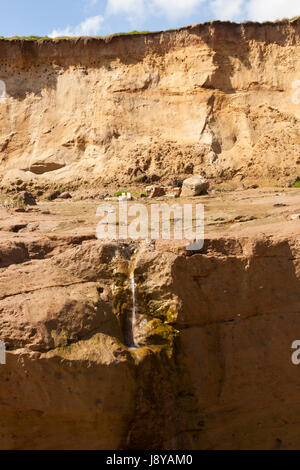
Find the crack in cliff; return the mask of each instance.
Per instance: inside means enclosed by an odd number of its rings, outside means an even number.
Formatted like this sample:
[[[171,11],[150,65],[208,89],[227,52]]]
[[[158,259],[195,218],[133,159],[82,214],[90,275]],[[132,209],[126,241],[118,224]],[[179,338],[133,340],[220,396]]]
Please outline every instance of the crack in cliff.
[[[220,325],[236,323],[241,323],[244,321],[252,319],[259,317],[263,317],[268,316],[266,317],[274,316],[282,314],[281,310],[276,312],[268,312],[254,313],[256,314],[245,316],[247,317],[236,318],[225,320],[219,320],[203,323],[194,323],[190,324],[176,323],[171,323],[177,330],[182,331],[194,328],[204,328],[217,325]],[[289,311],[286,315],[298,314],[300,310],[296,309],[293,311]]]
[[[24,294],[28,294],[36,292],[43,290],[54,288],[61,288],[73,286],[83,284],[81,285],[88,284],[97,284],[97,281],[93,281],[89,280],[90,281],[79,281],[71,283],[61,284],[57,284],[49,285],[37,288],[36,289],[26,290],[0,297],[0,301],[9,298]]]

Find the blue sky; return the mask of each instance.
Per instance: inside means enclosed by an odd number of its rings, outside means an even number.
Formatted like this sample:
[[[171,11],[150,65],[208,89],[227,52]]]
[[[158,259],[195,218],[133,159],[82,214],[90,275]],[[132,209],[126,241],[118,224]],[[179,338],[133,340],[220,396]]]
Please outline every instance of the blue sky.
[[[71,36],[90,35],[106,35],[118,32],[125,32],[135,30],[162,30],[215,19],[238,21],[249,20],[265,21],[300,15],[300,0],[42,0],[0,0],[1,11],[0,20],[0,35],[5,36],[49,35],[53,37],[63,35]]]

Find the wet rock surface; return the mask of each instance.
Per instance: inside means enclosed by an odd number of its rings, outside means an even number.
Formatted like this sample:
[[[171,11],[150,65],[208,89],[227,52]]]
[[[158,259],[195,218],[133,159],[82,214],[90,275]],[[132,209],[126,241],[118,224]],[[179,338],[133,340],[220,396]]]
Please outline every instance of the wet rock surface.
[[[7,346],[7,364],[0,367],[0,448],[5,449],[144,449],[271,449],[275,447],[296,448],[300,445],[297,429],[299,373],[291,361],[291,344],[298,337],[300,304],[299,222],[290,218],[299,203],[297,190],[289,190],[285,193],[261,192],[250,206],[255,218],[241,223],[242,207],[250,192],[242,191],[223,194],[225,208],[231,204],[232,215],[222,214],[230,220],[225,226],[218,221],[208,229],[203,250],[197,253],[187,252],[185,243],[175,240],[104,242],[96,239],[93,229],[94,219],[73,228],[61,225],[61,213],[84,214],[88,205],[77,206],[74,202],[49,202],[38,206],[39,212],[11,213],[2,209],[2,217],[14,218],[16,224],[22,220],[29,224],[38,217],[42,232],[0,232],[0,338]],[[219,194],[206,197],[210,220],[219,219]],[[134,279],[135,304],[134,347],[127,337],[132,328],[133,296],[131,271]],[[286,201],[286,206],[274,207],[274,200]]]

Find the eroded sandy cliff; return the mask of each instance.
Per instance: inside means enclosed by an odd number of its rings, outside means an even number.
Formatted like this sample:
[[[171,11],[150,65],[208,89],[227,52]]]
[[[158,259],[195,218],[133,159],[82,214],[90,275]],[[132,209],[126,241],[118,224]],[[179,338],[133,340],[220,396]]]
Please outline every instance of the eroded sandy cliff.
[[[0,365],[0,449],[299,449],[299,369],[291,362],[291,343],[300,336],[299,188],[216,191],[196,198],[178,198],[179,203],[199,201],[205,205],[205,244],[201,252],[189,252],[182,241],[103,242],[95,238],[99,200],[38,200],[38,206],[0,207],[0,340],[6,344],[6,365]],[[165,181],[197,172],[218,183],[233,180],[285,185],[299,178],[300,120],[300,21],[241,25],[219,22],[185,28],[176,31],[102,39],[47,40],[41,41],[0,40],[0,79],[6,86],[5,96],[0,92],[0,171],[2,187],[16,180],[33,181],[32,192],[50,183],[76,187],[87,182],[91,188],[102,188],[101,183],[121,184],[160,179]],[[146,207],[156,200],[143,199]],[[115,209],[119,201],[110,200]]]
[[[0,143],[1,175],[8,175],[4,183],[21,176],[38,180],[67,181],[77,184],[85,180],[113,182],[121,175],[124,182],[155,175],[167,180],[174,175],[187,175],[194,172],[203,174],[216,181],[250,179],[267,183],[294,181],[299,175],[300,59],[300,20],[291,22],[234,24],[217,22],[183,28],[176,31],[98,39],[90,38],[34,41],[24,40],[0,40],[0,79],[6,84],[6,98],[0,105]],[[25,170],[26,173],[17,174],[14,170]]]

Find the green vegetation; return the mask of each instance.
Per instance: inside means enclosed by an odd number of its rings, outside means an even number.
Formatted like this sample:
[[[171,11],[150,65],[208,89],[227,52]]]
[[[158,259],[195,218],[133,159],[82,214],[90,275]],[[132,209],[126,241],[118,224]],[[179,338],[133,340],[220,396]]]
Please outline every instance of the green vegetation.
[[[0,193],[0,207],[5,208],[16,208],[18,209],[25,208],[25,203],[24,199],[20,196],[18,195],[10,197],[5,194]]]
[[[0,207],[5,208],[9,207],[13,207],[13,200],[11,198],[4,194],[0,194]]]
[[[123,194],[126,194],[130,192],[127,190],[122,190],[120,191],[119,191],[115,193],[114,193],[113,197],[119,197]]]
[[[0,36],[0,39],[18,39],[23,40],[21,39],[30,40],[43,40],[47,39],[49,40],[70,39],[76,39],[79,37],[67,36],[60,36],[53,38],[52,38],[48,36],[39,36],[35,35],[25,36],[16,36],[18,35],[6,38],[4,36]],[[153,33],[156,31],[150,32],[152,31],[141,31],[133,30],[135,31],[128,32],[124,32],[116,33],[106,36],[88,36],[97,39],[103,39],[126,35],[133,35],[138,34],[142,35],[143,34]]]
[[[142,175],[138,176],[135,180],[136,183],[145,183],[147,180],[147,176],[145,175]]]
[[[164,342],[167,344],[171,351],[173,350],[175,340],[179,334],[179,331],[172,326],[164,322],[159,319],[155,318],[155,319],[149,321],[146,327],[147,332],[147,336],[154,337],[158,337]]]
[[[110,36],[121,35],[125,35],[142,34],[147,34],[152,32],[150,31],[140,31],[134,30],[130,32],[124,32],[116,33]],[[154,30],[153,32],[155,32]]]
[[[20,39],[33,40],[37,40],[50,39],[52,39],[47,36],[42,36],[44,37],[32,35],[33,36],[14,36],[6,39]],[[2,35],[1,38],[4,38]]]
[[[276,22],[287,21],[293,22],[294,21],[298,20],[300,17],[300,16],[296,16],[292,18],[286,18],[286,17],[282,19],[278,20],[276,20]]]
[[[123,194],[126,194],[131,193],[131,196],[135,198],[137,198],[141,196],[143,194],[145,197],[146,195],[147,194],[143,191],[139,191],[132,193],[131,192],[131,191],[126,190],[122,190],[115,193],[114,193],[113,197],[119,197]]]
[[[293,188],[300,188],[300,180],[298,180],[294,183]]]
[[[7,38],[3,37],[5,36],[0,36],[0,39],[18,39],[33,40],[37,41],[42,40],[47,40],[45,39],[56,41],[54,40],[67,39],[78,39],[78,37],[68,36],[61,36],[54,38],[47,36],[39,36],[35,35],[25,36],[16,36],[18,35]],[[134,30],[129,32],[121,32],[112,34],[105,36],[87,36],[96,39],[106,39],[120,36],[137,35],[141,35],[158,33],[161,31],[147,31],[149,30],[142,31]],[[283,22],[293,22],[299,20],[300,16],[296,16],[292,18],[286,18],[275,20],[274,23]],[[246,20],[239,24],[251,24],[256,23],[255,21]],[[165,31],[168,32],[176,31],[176,29],[169,29]],[[268,23],[272,23],[270,20]]]

